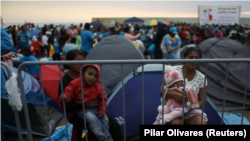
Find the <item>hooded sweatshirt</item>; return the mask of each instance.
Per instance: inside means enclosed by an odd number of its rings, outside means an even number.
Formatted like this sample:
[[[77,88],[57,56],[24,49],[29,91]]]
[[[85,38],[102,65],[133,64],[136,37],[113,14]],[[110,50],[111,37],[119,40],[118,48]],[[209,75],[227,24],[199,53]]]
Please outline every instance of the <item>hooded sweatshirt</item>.
[[[98,66],[97,65],[87,64],[89,65],[84,65],[83,68],[88,67],[86,66],[91,66],[95,67],[98,71],[98,74],[96,80],[93,85],[89,85],[85,83],[84,79],[84,77],[82,81],[84,94],[84,103],[96,99],[100,100],[99,101],[98,103],[99,107],[99,112],[103,113],[103,109],[102,90],[102,86],[99,82],[100,74],[100,70]],[[70,82],[68,86],[65,88],[64,95],[67,97],[66,102],[67,103],[71,101],[77,104],[82,104],[81,84],[81,79],[79,78],[77,78]],[[106,112],[107,102],[107,96],[105,91],[103,87],[104,101],[105,110]]]
[[[12,46],[10,38],[8,34],[4,28],[0,28],[0,56],[4,55],[10,52],[11,50],[11,46]]]

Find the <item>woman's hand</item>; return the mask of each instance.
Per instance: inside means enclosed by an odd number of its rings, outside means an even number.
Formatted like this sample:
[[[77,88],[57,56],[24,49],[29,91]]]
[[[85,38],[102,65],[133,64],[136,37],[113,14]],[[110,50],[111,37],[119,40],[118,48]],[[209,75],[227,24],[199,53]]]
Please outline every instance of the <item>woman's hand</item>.
[[[168,90],[167,95],[170,95],[170,97],[167,97],[166,95],[166,100],[170,98],[172,98],[177,102],[180,104],[183,104],[183,93],[175,91],[169,91]],[[186,103],[187,99],[185,96],[185,101]]]
[[[85,103],[85,107],[86,109],[90,109],[94,107],[98,106],[98,100],[96,99]]]

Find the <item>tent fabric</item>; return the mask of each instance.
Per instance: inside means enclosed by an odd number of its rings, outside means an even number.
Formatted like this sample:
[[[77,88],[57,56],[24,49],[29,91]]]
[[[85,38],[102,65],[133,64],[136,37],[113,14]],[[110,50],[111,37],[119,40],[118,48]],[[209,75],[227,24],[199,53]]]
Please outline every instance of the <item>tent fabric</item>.
[[[46,92],[45,95],[45,99],[47,110],[48,115],[46,116],[44,108],[43,98],[43,94],[42,89],[38,81],[27,73],[22,71],[22,76],[24,84],[24,87],[26,98],[29,114],[31,127],[33,134],[44,136],[48,136],[50,133],[48,131],[52,132],[56,125],[62,117],[64,115],[58,110],[60,110],[59,106],[56,104],[55,100],[47,97]],[[17,132],[16,125],[14,117],[14,114],[11,107],[9,106],[8,101],[8,94],[4,86],[6,82],[7,77],[7,73],[4,67],[2,65],[1,68],[1,104],[3,108],[2,109],[2,113],[4,113],[4,116],[2,116],[2,120],[3,128],[4,131]],[[20,124],[21,122],[21,127],[23,131],[22,133],[26,134],[26,124],[24,115],[24,111],[23,109],[19,112]],[[16,73],[17,75],[17,69],[12,67],[9,67],[12,73]]]
[[[44,108],[44,106],[37,106],[32,104],[28,104],[28,109],[29,113],[30,123],[32,131],[32,134],[42,136],[47,136],[52,133],[53,130],[56,126],[63,116],[63,113],[61,113],[56,109],[48,103],[46,105],[48,116],[46,116]],[[8,104],[8,100],[6,99],[2,99],[1,97],[1,105],[6,108],[2,108],[2,113],[4,113],[2,117],[2,122],[3,130],[6,132],[12,132],[17,133],[17,130],[15,121],[14,114],[11,107]],[[24,110],[22,109],[19,113],[20,124],[21,126],[22,134],[27,134],[26,122],[25,121]]]
[[[26,102],[30,104],[34,104],[35,105],[40,106],[44,105],[43,100],[43,94],[41,86],[37,79],[36,79],[27,73],[23,71],[22,70],[22,75],[24,87],[26,98]],[[48,98],[47,94],[45,94],[46,102],[46,103],[48,102],[54,106],[59,110],[61,110],[57,104],[56,103],[54,99]],[[8,99],[8,94],[5,88],[6,87],[2,88],[1,89],[1,98],[6,99]],[[12,71],[10,72],[17,74],[17,68],[11,67],[9,65],[9,69]],[[1,77],[1,85],[5,85],[6,79],[7,77]],[[4,71],[0,73],[2,74],[0,75],[5,75],[7,76],[7,72],[6,74],[5,69],[3,66]]]
[[[132,24],[133,22],[133,25],[137,25],[135,24],[139,25],[139,26],[144,24],[144,20],[136,17],[131,17],[133,18],[130,18],[124,21],[124,24]]]
[[[10,52],[11,51],[11,47],[12,45],[8,34],[4,28],[0,28],[0,56],[4,55]]]
[[[130,18],[124,21],[125,23],[128,22],[144,22],[144,20],[136,17],[131,17],[133,18]]]
[[[126,134],[140,134],[140,124],[142,124],[142,99],[144,102],[144,125],[153,125],[155,119],[158,114],[157,107],[161,104],[159,90],[161,85],[163,81],[163,71],[162,73],[163,65],[161,64],[148,64],[144,66],[144,95],[142,95],[142,74],[141,72],[142,68],[140,67],[133,73],[128,74],[124,79],[124,88],[125,102],[126,130]],[[108,97],[108,104],[107,111],[121,124],[121,128],[124,132],[123,105],[123,93],[122,82],[120,82],[113,93]],[[220,125],[221,123],[220,117],[218,113],[217,108],[213,105],[212,101],[208,97],[207,102],[204,108],[204,112],[208,115],[208,123],[206,124],[213,125]]]
[[[94,26],[95,31],[98,31],[96,30],[100,27],[104,28],[102,29],[105,30],[105,27],[101,22],[97,21],[92,21],[94,22],[89,23]]]
[[[117,35],[113,35],[103,39],[90,51],[85,60],[121,60],[140,59],[144,59],[144,58],[140,51],[135,48],[131,41],[127,40],[125,37]],[[105,65],[100,66],[102,74],[101,74],[100,82],[104,85],[107,95],[111,94],[112,93],[115,86],[121,81],[122,77],[121,65],[119,64],[109,64]],[[124,64],[123,67],[123,76],[125,76],[134,70],[142,64]]]
[[[60,99],[58,95],[58,85],[60,81],[60,76],[59,67],[56,65],[42,65],[41,68],[42,78],[42,82],[41,81],[41,77],[39,81],[41,84],[43,82],[44,91],[46,92],[49,98],[53,98],[57,104],[60,108],[61,109],[63,109]],[[64,73],[62,70],[61,72],[61,77],[65,76],[64,75]]]
[[[241,110],[243,109],[243,104],[245,91],[246,81],[250,79],[250,74],[246,74],[250,72],[247,68],[248,67],[247,63],[228,63],[228,70],[226,63],[209,63],[207,67],[208,68],[206,72],[207,73],[208,87],[208,95],[218,108],[219,110],[223,111],[223,100],[225,91],[225,85],[227,85],[226,89],[225,102],[225,106],[224,111]],[[242,58],[249,58],[250,49],[242,44],[234,40],[227,38],[212,38],[204,41],[200,44],[197,47],[201,50],[203,59],[216,59],[233,58],[237,59]],[[248,83],[247,86],[246,102],[245,109],[250,108],[250,83]],[[205,75],[205,70],[206,66],[205,64],[200,64],[199,70]],[[228,73],[227,84],[225,80],[226,74],[227,69]]]
[[[242,114],[238,113],[234,114],[226,112],[225,112],[223,116],[224,116],[224,122],[228,124],[226,125],[241,125],[242,118]],[[250,125],[250,123],[246,117],[243,117],[243,120],[242,125]],[[219,114],[222,118],[222,113],[220,113]]]

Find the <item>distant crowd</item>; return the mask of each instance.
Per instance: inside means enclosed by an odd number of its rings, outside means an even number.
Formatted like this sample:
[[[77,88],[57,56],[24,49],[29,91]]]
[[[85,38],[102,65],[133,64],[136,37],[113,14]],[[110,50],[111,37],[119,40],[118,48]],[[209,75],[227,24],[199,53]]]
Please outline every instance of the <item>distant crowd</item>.
[[[148,27],[144,25],[124,24],[116,24],[110,27],[106,27],[101,24],[95,25],[88,23],[82,24],[77,25],[72,24],[68,27],[61,25],[46,24],[42,27],[35,26],[34,24],[18,26],[14,25],[4,27],[9,35],[14,51],[19,51],[24,47],[30,47],[33,55],[37,58],[48,57],[51,50],[52,45],[54,52],[52,56],[53,60],[61,60],[61,54],[65,45],[69,43],[75,45],[87,55],[94,45],[101,41],[104,38],[114,35],[120,35],[132,41],[140,40],[143,44],[143,48],[142,53],[152,59],[167,59],[176,58],[178,49],[188,44],[199,44],[206,39],[211,38],[227,37],[237,41],[247,46],[250,46],[250,32],[248,25],[236,25],[238,24],[230,25],[204,25],[194,24],[178,23],[176,24],[172,23],[168,26],[162,23],[151,27]],[[35,36],[31,36],[31,34],[35,30],[40,32]]]

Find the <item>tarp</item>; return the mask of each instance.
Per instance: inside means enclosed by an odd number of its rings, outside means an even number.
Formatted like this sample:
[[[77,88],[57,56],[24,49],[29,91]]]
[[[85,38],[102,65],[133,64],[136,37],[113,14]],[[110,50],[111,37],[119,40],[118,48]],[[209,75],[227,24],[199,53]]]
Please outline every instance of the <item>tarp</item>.
[[[219,110],[223,110],[223,105],[224,91],[225,85],[227,85],[226,89],[225,102],[225,107],[224,111],[239,110],[243,109],[244,95],[246,83],[247,80],[250,80],[250,74],[247,75],[247,73],[250,73],[250,69],[247,69],[247,63],[228,63],[228,69],[226,63],[209,63],[207,67],[208,69],[206,72],[207,73],[208,87],[208,95],[218,108]],[[250,58],[250,48],[234,40],[227,38],[212,38],[204,41],[200,44],[198,46],[202,53],[202,59],[216,59],[233,58],[237,59],[242,58]],[[247,88],[247,92],[245,109],[250,107],[250,84],[248,81]],[[199,70],[205,74],[206,64],[200,64]],[[227,69],[228,73],[227,84],[225,80],[226,74]]]
[[[123,94],[122,82],[116,87],[114,92],[108,97],[108,103],[107,110],[121,125],[121,129],[124,130],[123,107],[124,109],[123,102],[123,97],[125,95],[125,105],[126,127],[126,131],[127,135],[130,134],[140,134],[140,126],[138,126],[142,124],[142,117],[144,117],[144,124],[147,125],[153,125],[154,122],[158,114],[157,107],[161,104],[160,99],[161,98],[159,92],[160,87],[163,81],[163,71],[162,73],[163,65],[161,64],[148,64],[144,66],[144,96],[142,93],[142,72],[141,74],[142,69],[140,66],[135,73],[128,74],[124,79],[124,95]],[[206,124],[213,125],[220,125],[221,123],[220,117],[218,113],[216,108],[208,97],[207,102],[204,108],[204,112],[208,115],[208,123]],[[144,101],[144,116],[142,114],[142,101]]]
[[[49,140],[54,141],[68,141],[67,134],[67,129],[65,124],[64,126],[58,127],[57,126],[56,130],[50,138],[51,139],[47,138],[46,138],[40,141],[51,141]],[[73,128],[73,125],[68,123],[68,132],[69,140],[71,140]],[[84,139],[85,135],[85,131],[83,128],[82,132],[82,136]]]
[[[223,116],[224,118],[224,122],[228,125],[241,125],[241,121],[242,123],[242,125],[250,125],[250,123],[246,117],[243,117],[243,115],[239,113],[234,114],[226,112],[225,112]],[[222,117],[222,113],[219,113],[220,117]],[[242,121],[243,118],[243,123]]]
[[[136,49],[132,42],[125,38],[125,37],[117,35],[113,35],[103,39],[92,49],[86,57],[86,60],[123,60],[138,59],[142,59],[144,58],[140,51]],[[102,84],[103,84],[108,95],[112,93],[115,86],[122,80],[122,76],[121,65],[116,64],[113,64],[109,65],[104,65],[100,66],[102,72],[100,80]],[[130,73],[138,67],[142,65],[140,64],[127,64],[123,65],[123,76],[125,76]]]
[[[58,122],[62,117],[63,115],[62,113],[58,111],[60,107],[56,104],[55,100],[47,97],[46,92],[45,95],[45,99],[47,110],[48,115],[46,116],[44,108],[43,97],[42,89],[38,81],[27,73],[22,71],[22,76],[24,84],[24,87],[26,98],[29,114],[32,133],[37,135],[46,136],[50,134],[53,130]],[[14,117],[14,114],[11,108],[8,104],[8,94],[5,88],[4,87],[6,82],[7,76],[7,72],[6,74],[5,69],[2,65],[1,68],[1,102],[2,110],[3,115],[2,118],[3,130],[6,131],[13,132],[17,132],[16,125]],[[23,135],[27,133],[26,128],[26,124],[24,116],[24,111],[23,108],[19,114],[22,131]],[[9,67],[12,73],[16,73],[17,75],[17,69],[12,67]],[[46,122],[49,121],[49,123]]]

